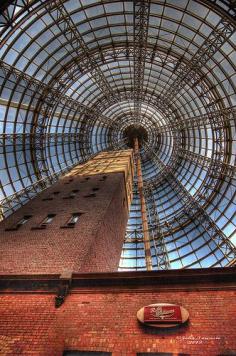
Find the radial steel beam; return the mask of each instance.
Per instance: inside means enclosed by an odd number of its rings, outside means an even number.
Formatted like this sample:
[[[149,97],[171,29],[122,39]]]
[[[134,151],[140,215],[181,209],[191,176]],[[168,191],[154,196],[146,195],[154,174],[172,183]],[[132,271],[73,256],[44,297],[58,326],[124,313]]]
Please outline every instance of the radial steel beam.
[[[205,156],[192,152],[188,150],[181,149],[178,153],[179,156],[184,159],[192,162],[203,167],[210,168],[208,167],[218,165],[218,170],[220,170],[220,174],[223,176],[231,178],[236,178],[236,166],[231,165],[224,162],[218,161],[215,160],[209,157]]]
[[[15,82],[24,86],[25,88],[30,89],[35,93],[40,95],[44,95],[48,97],[48,101],[52,100],[53,102],[57,101],[60,105],[65,107],[70,110],[78,112],[79,114],[83,114],[94,117],[100,123],[107,127],[114,126],[115,124],[110,118],[104,115],[100,114],[96,111],[92,109],[72,98],[59,91],[53,87],[45,84],[41,81],[34,78],[12,66],[8,65],[8,64],[1,60],[0,61],[0,71],[1,69],[0,77],[2,73],[5,79],[10,78],[14,78]]]
[[[16,210],[15,208],[18,204],[18,208],[20,207],[19,205],[23,205],[36,196],[40,192],[46,189],[58,180],[62,176],[67,173],[74,167],[79,164],[84,163],[91,159],[97,155],[97,153],[88,154],[80,160],[71,165],[70,165],[59,171],[52,173],[50,177],[44,176],[41,181],[37,180],[30,185],[11,195],[2,199],[0,202],[0,216],[5,217],[9,215],[12,211]],[[126,141],[122,140],[117,142],[114,142],[103,150],[98,152],[106,151],[123,149]],[[59,137],[63,137],[63,135],[59,135]]]
[[[216,126],[218,122],[221,127],[222,123],[222,119],[225,124],[225,125],[231,121],[233,122],[235,120],[236,114],[236,107],[232,105],[232,107],[219,110],[211,111],[210,113],[202,115],[190,117],[191,118],[182,119],[180,116],[179,119],[174,123],[170,123],[170,124],[159,127],[159,131],[161,132],[165,132],[169,131],[173,128],[181,130],[188,129],[192,129],[198,127],[211,126],[212,122],[214,122]]]
[[[15,210],[15,206],[23,205],[33,198],[40,192],[46,189],[59,179],[59,177],[65,174],[76,165],[78,164],[78,162],[61,170],[57,172],[52,173],[50,177],[50,178],[46,176],[47,177],[42,178],[42,181],[38,180],[30,185],[11,195],[5,198],[0,201],[0,205],[2,212],[2,216],[4,217],[8,216],[10,211],[10,213]]]
[[[199,120],[193,121],[190,119],[182,120],[180,117],[176,118],[174,114],[170,109],[170,102],[162,96],[156,96],[153,94],[148,96],[142,92],[142,102],[153,105],[165,114],[169,124],[160,128],[162,132],[167,132],[169,127],[179,127],[184,126],[185,120],[187,126],[204,124],[204,121],[210,122],[211,115],[216,113],[220,114],[221,110],[215,105],[215,100],[209,92],[209,87],[205,83],[196,85],[199,96],[205,97],[206,107],[208,104],[209,108],[207,108],[208,114],[206,114],[204,120]],[[119,54],[127,55],[127,51],[129,56],[134,57],[134,47],[118,47],[111,49],[105,49],[103,58],[106,57],[115,59],[116,61]],[[113,104],[113,99],[114,93],[110,93],[109,97],[101,97],[93,106],[94,110],[101,112],[105,108]],[[134,95],[133,91],[130,92],[126,91],[124,92],[117,92],[115,95],[121,100],[134,100]],[[79,61],[76,59],[74,63],[73,61],[67,69],[72,77],[75,71],[78,71],[80,60],[83,62],[81,56]],[[153,57],[153,49],[146,48],[142,55],[145,55],[145,61],[151,61]],[[169,56],[168,59],[168,63],[170,62],[177,67],[178,60]],[[166,61],[166,55],[164,54],[158,53],[158,57],[164,64]],[[182,71],[187,70],[188,65],[181,63]],[[217,121],[227,120],[223,112],[224,118],[218,115]],[[98,61],[100,57],[100,52],[93,54]],[[204,74],[199,73],[195,74],[198,75],[202,78]],[[58,79],[59,84],[60,79]],[[230,109],[225,109],[226,111]]]
[[[235,31],[235,26],[231,22],[226,19],[222,18],[219,23],[215,27],[210,34],[205,40],[189,62],[187,66],[182,64],[181,64],[176,68],[176,72],[177,78],[171,85],[169,89],[163,93],[163,96],[168,98],[170,100],[183,89],[183,86],[187,84],[191,84],[192,86],[197,85],[202,81],[202,77],[200,74],[202,68],[207,62],[217,51],[221,49],[222,45],[232,36]]]
[[[46,8],[51,16],[55,24],[66,38],[73,49],[76,53],[79,58],[83,54],[83,61],[80,61],[79,66],[80,71],[89,70],[92,79],[99,86],[100,90],[104,93],[105,97],[113,93],[113,91],[110,85],[102,71],[93,56],[91,55],[90,50],[83,37],[78,30],[77,27],[69,13],[64,5],[63,0],[54,0],[46,3]],[[114,103],[118,101],[113,94]],[[55,10],[52,16],[50,10]],[[62,83],[63,81],[63,76],[59,82]]]
[[[32,161],[35,168],[35,173],[39,181],[43,185],[45,177],[50,178],[51,173],[49,169],[45,155],[45,137],[47,125],[57,104],[65,107],[70,110],[74,111],[87,116],[86,125],[90,126],[91,120],[94,122],[98,121],[100,123],[106,126],[112,125],[115,126],[115,123],[108,118],[104,116],[73,99],[63,94],[64,88],[62,84],[57,90],[44,84],[40,81],[22,72],[15,68],[10,66],[2,61],[0,61],[1,74],[5,80],[14,80],[14,82],[20,84],[24,87],[33,91],[37,96],[38,104],[35,110],[31,133]]]
[[[229,239],[226,236],[223,231],[219,229],[215,221],[208,215],[206,211],[200,203],[191,195],[180,181],[176,177],[174,173],[170,166],[167,173],[166,178],[172,188],[180,197],[184,206],[184,210],[185,214],[191,218],[196,220],[200,223],[219,249],[221,250],[225,258],[230,261],[236,257],[236,249]],[[153,159],[157,166],[163,168],[164,164],[154,152]],[[144,187],[148,187],[148,183],[146,181]],[[152,182],[151,188],[156,185]]]
[[[215,195],[219,186],[222,184],[222,175],[225,170],[225,166],[222,161],[211,157],[211,164],[207,165],[208,170],[206,175],[201,185],[201,191],[199,191],[196,197],[199,203],[202,205],[206,205],[210,198],[212,199],[211,194]],[[175,159],[174,160],[168,162],[168,165],[164,164],[156,155],[154,151],[148,148],[144,148],[149,151],[149,158],[157,165],[160,170],[160,172],[156,177],[151,179],[146,182],[155,186],[160,184],[170,173],[174,175],[177,166],[182,164],[182,154],[183,150],[180,148],[180,154],[174,155]],[[144,147],[146,146],[144,143]]]
[[[144,88],[143,89],[144,78],[146,51],[148,35],[148,26],[150,6],[150,0],[143,0],[139,1],[137,0],[133,0],[134,26],[134,55],[133,59],[134,63],[134,113],[135,120],[134,123],[138,126],[141,122],[141,109],[142,99]]]
[[[66,143],[76,143],[80,144],[82,142],[89,143],[85,140],[83,132],[76,133],[78,132],[71,133],[65,132],[63,133],[44,133],[41,138],[39,133],[39,135],[38,139],[40,140],[41,139],[45,140],[45,144],[47,145],[61,143],[65,144]],[[0,145],[4,146],[5,147],[15,145],[31,144],[33,139],[37,136],[37,134],[29,133],[14,133],[12,134],[0,134]]]
[[[144,189],[144,194],[147,205],[148,217],[149,233],[152,237],[153,244],[157,260],[157,266],[158,270],[165,270],[170,268],[170,263],[166,246],[163,233],[161,228],[154,195],[154,190],[150,187],[152,186],[149,186]]]
[[[151,253],[150,240],[147,215],[145,197],[143,189],[143,183],[142,172],[140,156],[139,151],[139,145],[138,138],[134,138],[134,154],[136,165],[136,170],[138,185],[138,190],[140,199],[141,209],[142,226],[143,230],[143,237],[146,266],[147,270],[150,271],[152,270],[152,258]]]

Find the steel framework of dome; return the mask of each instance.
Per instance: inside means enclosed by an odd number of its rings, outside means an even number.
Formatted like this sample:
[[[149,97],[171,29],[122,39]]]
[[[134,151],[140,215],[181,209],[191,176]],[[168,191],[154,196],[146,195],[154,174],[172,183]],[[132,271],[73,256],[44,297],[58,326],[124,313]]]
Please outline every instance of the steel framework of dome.
[[[233,265],[236,259],[236,170],[235,166],[236,140],[235,126],[236,102],[236,2],[227,0],[157,0],[153,1],[77,0],[14,0],[1,2],[0,31],[0,59],[1,97],[0,101],[1,149],[0,155],[1,203],[2,216],[6,217],[54,182],[74,165],[87,160],[102,150],[116,150],[128,147],[127,132],[134,129],[141,130],[143,139],[140,153],[148,217],[153,269],[221,267]],[[134,186],[134,194],[120,264],[120,270],[146,270],[139,198],[136,179]]]

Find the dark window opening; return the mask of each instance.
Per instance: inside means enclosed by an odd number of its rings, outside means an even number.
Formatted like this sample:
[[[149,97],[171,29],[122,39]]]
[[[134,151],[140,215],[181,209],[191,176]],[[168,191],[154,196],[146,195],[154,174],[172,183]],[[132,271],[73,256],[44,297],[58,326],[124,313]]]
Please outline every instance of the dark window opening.
[[[150,352],[151,353],[137,353],[137,356],[171,356],[174,354],[172,353],[161,353],[163,352],[158,353],[154,353]]]
[[[60,192],[61,191],[57,191],[53,192],[54,195],[58,195]]]
[[[96,197],[96,194],[95,193],[91,193],[86,195],[83,197],[86,198]]]
[[[73,179],[69,179],[68,181],[63,184],[69,184],[74,181],[73,180]]]
[[[91,351],[64,351],[63,356],[111,356],[112,354],[113,353],[107,352]]]
[[[56,215],[57,214],[48,214],[46,218],[42,221],[40,225],[35,227],[32,227],[32,230],[41,229],[45,229],[48,225],[52,223],[53,219]]]
[[[78,192],[80,191],[77,189],[73,190],[72,189],[72,193],[71,191],[70,194],[67,196],[62,198],[65,199],[73,199],[76,195],[77,191]]]
[[[81,181],[81,183],[86,183],[89,179],[90,181],[90,177],[86,177],[85,180]]]
[[[22,226],[28,222],[28,220],[33,216],[31,215],[26,215],[14,225],[12,227],[4,229],[7,231],[10,231],[17,230]]]
[[[73,199],[75,196],[75,194],[71,194],[68,196],[62,198],[64,199]]]
[[[54,199],[51,197],[45,197],[47,198],[43,198],[42,201],[50,201]]]
[[[107,176],[103,176],[99,181],[105,181],[107,178]]]
[[[151,353],[137,353],[137,356],[174,356],[172,355],[181,356],[190,356],[190,354],[180,353],[176,354],[178,353],[173,354],[173,353],[157,352],[158,353],[154,352],[155,353],[149,352]]]
[[[83,213],[72,213],[71,217],[70,218],[65,225],[61,226],[61,228],[73,228],[76,224],[78,222],[79,218]]]
[[[91,189],[94,191],[98,191],[100,189],[97,187]]]

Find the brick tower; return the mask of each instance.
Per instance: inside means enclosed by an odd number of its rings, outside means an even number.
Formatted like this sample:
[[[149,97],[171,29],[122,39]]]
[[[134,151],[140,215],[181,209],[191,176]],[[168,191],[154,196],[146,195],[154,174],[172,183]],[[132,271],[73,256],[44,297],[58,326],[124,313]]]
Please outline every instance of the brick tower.
[[[20,209],[14,214],[2,222],[0,226],[1,241],[0,246],[2,254],[0,268],[0,273],[15,274],[60,274],[66,271],[75,272],[106,272],[116,271],[118,267],[128,216],[129,205],[132,198],[133,163],[132,150],[109,152],[101,153],[85,164],[76,166],[73,170]]]
[[[169,355],[235,355],[236,310],[235,295],[235,280],[236,268],[221,269],[124,272],[116,272],[120,257],[128,215],[129,205],[132,197],[133,163],[133,150],[101,153],[84,165],[79,165],[55,184],[0,223],[0,355],[5,356],[25,355],[34,356],[134,356]],[[154,303],[172,304],[182,306],[188,311],[190,316],[187,322],[171,329],[161,329],[142,324],[137,319],[137,311]],[[141,192],[141,183],[139,174],[138,188]]]

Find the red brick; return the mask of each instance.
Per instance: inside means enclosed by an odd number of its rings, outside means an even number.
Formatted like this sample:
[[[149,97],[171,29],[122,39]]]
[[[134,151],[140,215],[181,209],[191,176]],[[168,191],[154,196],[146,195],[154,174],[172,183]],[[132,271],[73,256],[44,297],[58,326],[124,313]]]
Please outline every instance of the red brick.
[[[0,273],[17,274],[53,273],[59,274],[66,270],[70,270],[74,272],[83,271],[115,271],[118,267],[128,216],[127,207],[124,203],[125,195],[125,187],[123,173],[108,173],[106,181],[101,181],[102,175],[90,176],[90,180],[85,180],[85,177],[75,176],[73,182],[68,176],[62,179],[52,187],[46,190],[38,196],[0,224],[0,252],[1,256]],[[71,214],[77,212],[84,212],[75,227],[63,229],[60,227],[67,222]],[[50,212],[57,215],[45,230],[30,230],[39,225]],[[34,216],[17,231],[4,231],[18,222],[23,216],[30,214]],[[74,199],[62,199],[75,189],[80,190]],[[83,197],[91,192],[96,193],[96,197],[88,198]],[[50,196],[54,198],[50,201],[43,201],[43,199]],[[53,191],[60,191],[60,195],[53,195]],[[98,187],[98,191],[93,192],[92,189]]]
[[[122,292],[117,289],[112,292],[104,292],[100,289],[93,292],[79,291],[68,296],[64,304],[57,310],[54,306],[54,295],[40,294],[22,295],[12,294],[4,295],[0,300],[0,311],[1,319],[0,330],[2,355],[15,355],[19,353],[25,355],[38,355],[42,356],[61,355],[64,349],[111,351],[116,355],[124,355],[129,356],[134,355],[138,352],[156,352],[187,353],[191,355],[205,355],[210,356],[222,354],[236,354],[236,318],[236,304],[234,291],[196,291],[186,292],[182,291],[170,292],[132,291]],[[177,303],[184,306],[190,313],[189,324],[178,329],[161,331],[141,325],[136,318],[136,313],[139,308],[154,302],[162,302]]]

